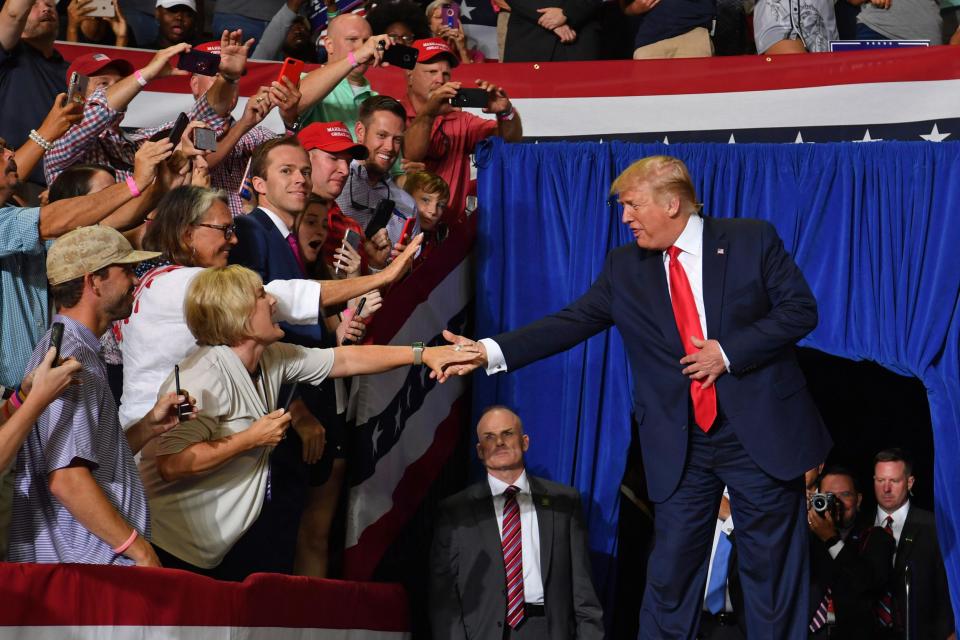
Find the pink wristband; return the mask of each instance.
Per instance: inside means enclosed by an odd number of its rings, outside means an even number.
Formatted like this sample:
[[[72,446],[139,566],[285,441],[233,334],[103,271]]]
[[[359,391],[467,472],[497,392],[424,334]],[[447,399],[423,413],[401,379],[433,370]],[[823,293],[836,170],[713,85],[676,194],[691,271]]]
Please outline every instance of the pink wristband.
[[[114,553],[118,555],[123,554],[133,543],[136,539],[138,535],[137,529],[133,529],[130,535],[126,541],[118,547],[113,549]]]
[[[351,308],[346,308],[343,312],[343,321],[345,322],[349,322],[349,321],[352,317],[355,311]]]
[[[348,60],[354,69],[355,68],[359,66],[359,65],[358,61],[357,61],[353,51],[349,51],[347,55]]]
[[[148,82],[144,77],[141,72],[141,70],[135,70],[133,75],[141,87],[145,87],[148,83]]]
[[[8,399],[9,403],[16,409],[19,409],[22,405],[25,397],[21,396],[21,392],[18,388],[17,391],[11,395]]]
[[[126,179],[126,183],[133,197],[140,197],[141,193],[133,177],[129,175]]]

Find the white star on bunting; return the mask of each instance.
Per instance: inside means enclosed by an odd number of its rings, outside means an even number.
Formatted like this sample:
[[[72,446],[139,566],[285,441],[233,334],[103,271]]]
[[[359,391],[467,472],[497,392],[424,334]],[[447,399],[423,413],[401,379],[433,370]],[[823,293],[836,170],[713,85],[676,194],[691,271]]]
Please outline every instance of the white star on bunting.
[[[864,137],[860,140],[855,140],[852,142],[866,142],[881,141],[884,139],[876,138],[871,137],[869,129],[866,130]]]
[[[668,145],[670,144],[668,138],[668,136],[665,136],[663,140],[663,144]]]
[[[937,124],[935,123],[930,134],[923,135],[922,133],[920,136],[921,138],[927,141],[934,142],[941,142],[951,135],[951,133],[940,133]]]
[[[460,2],[460,12],[462,17],[469,21],[472,21],[472,12],[474,8],[469,6],[465,0]]]
[[[736,141],[733,133],[731,133],[731,135],[728,141],[728,144],[736,144]]]

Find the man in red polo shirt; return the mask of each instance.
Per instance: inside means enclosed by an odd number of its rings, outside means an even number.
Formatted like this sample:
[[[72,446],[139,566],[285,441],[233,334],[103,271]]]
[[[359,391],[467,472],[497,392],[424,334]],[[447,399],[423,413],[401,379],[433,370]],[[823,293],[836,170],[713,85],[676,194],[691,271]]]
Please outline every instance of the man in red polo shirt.
[[[503,89],[478,78],[475,84],[488,92],[488,102],[484,112],[496,114],[496,120],[485,119],[452,107],[450,101],[461,87],[461,82],[451,81],[450,70],[458,64],[457,57],[442,38],[431,38],[413,42],[419,53],[416,68],[407,72],[408,88],[406,106],[409,122],[404,141],[403,155],[406,160],[425,162],[427,170],[441,176],[449,185],[451,191],[446,215],[458,216],[462,213],[470,184],[470,156],[479,142],[497,134],[508,142],[517,142],[523,137],[520,117]]]

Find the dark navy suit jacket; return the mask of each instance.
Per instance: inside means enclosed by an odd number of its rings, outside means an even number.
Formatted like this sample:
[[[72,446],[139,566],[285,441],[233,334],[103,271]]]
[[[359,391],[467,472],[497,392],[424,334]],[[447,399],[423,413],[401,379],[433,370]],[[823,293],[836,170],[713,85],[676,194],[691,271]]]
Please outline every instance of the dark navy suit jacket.
[[[730,371],[717,380],[718,407],[750,456],[766,473],[783,480],[793,479],[822,461],[833,444],[806,389],[805,379],[796,360],[792,346],[817,325],[817,306],[811,290],[771,224],[759,220],[703,218],[703,289],[708,338],[717,338],[730,361]],[[563,310],[514,331],[493,337],[502,350],[510,371],[570,347],[615,324],[622,335],[634,376],[633,400],[651,500],[665,501],[678,486],[685,464],[690,420],[688,379],[681,373],[684,353],[671,305],[662,253],[629,244],[609,253],[601,275],[584,295]]]
[[[230,252],[230,263],[246,266],[261,275],[263,281],[301,279],[306,277],[299,265],[286,239],[268,215],[262,209],[258,208],[246,216],[239,216],[234,219],[237,230],[238,243]],[[322,322],[315,325],[293,325],[286,323],[280,323],[286,335],[283,341],[309,347],[321,347],[325,330]]]

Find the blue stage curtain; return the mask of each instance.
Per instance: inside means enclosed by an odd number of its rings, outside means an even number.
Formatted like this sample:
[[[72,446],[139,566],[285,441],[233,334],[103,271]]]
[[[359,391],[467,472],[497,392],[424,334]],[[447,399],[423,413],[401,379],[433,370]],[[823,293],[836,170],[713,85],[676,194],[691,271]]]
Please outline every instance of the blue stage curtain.
[[[477,252],[477,337],[517,328],[565,305],[583,293],[601,270],[606,252],[633,239],[620,221],[621,208],[607,196],[610,182],[635,159],[662,153],[681,158],[689,167],[707,216],[763,218],[775,225],[819,300],[820,326],[800,344],[845,358],[872,360],[900,374],[918,377],[927,389],[934,431],[936,516],[956,613],[960,608],[960,308],[960,143],[879,143],[767,145],[582,143],[504,144],[499,139],[486,143],[478,153],[480,210]],[[584,496],[597,585],[609,603],[616,541],[618,492],[630,436],[629,376],[644,372],[630,372],[618,331],[605,332],[569,351],[503,376],[475,375],[475,408],[500,403],[516,408],[532,441],[527,463],[533,473],[575,486]]]

